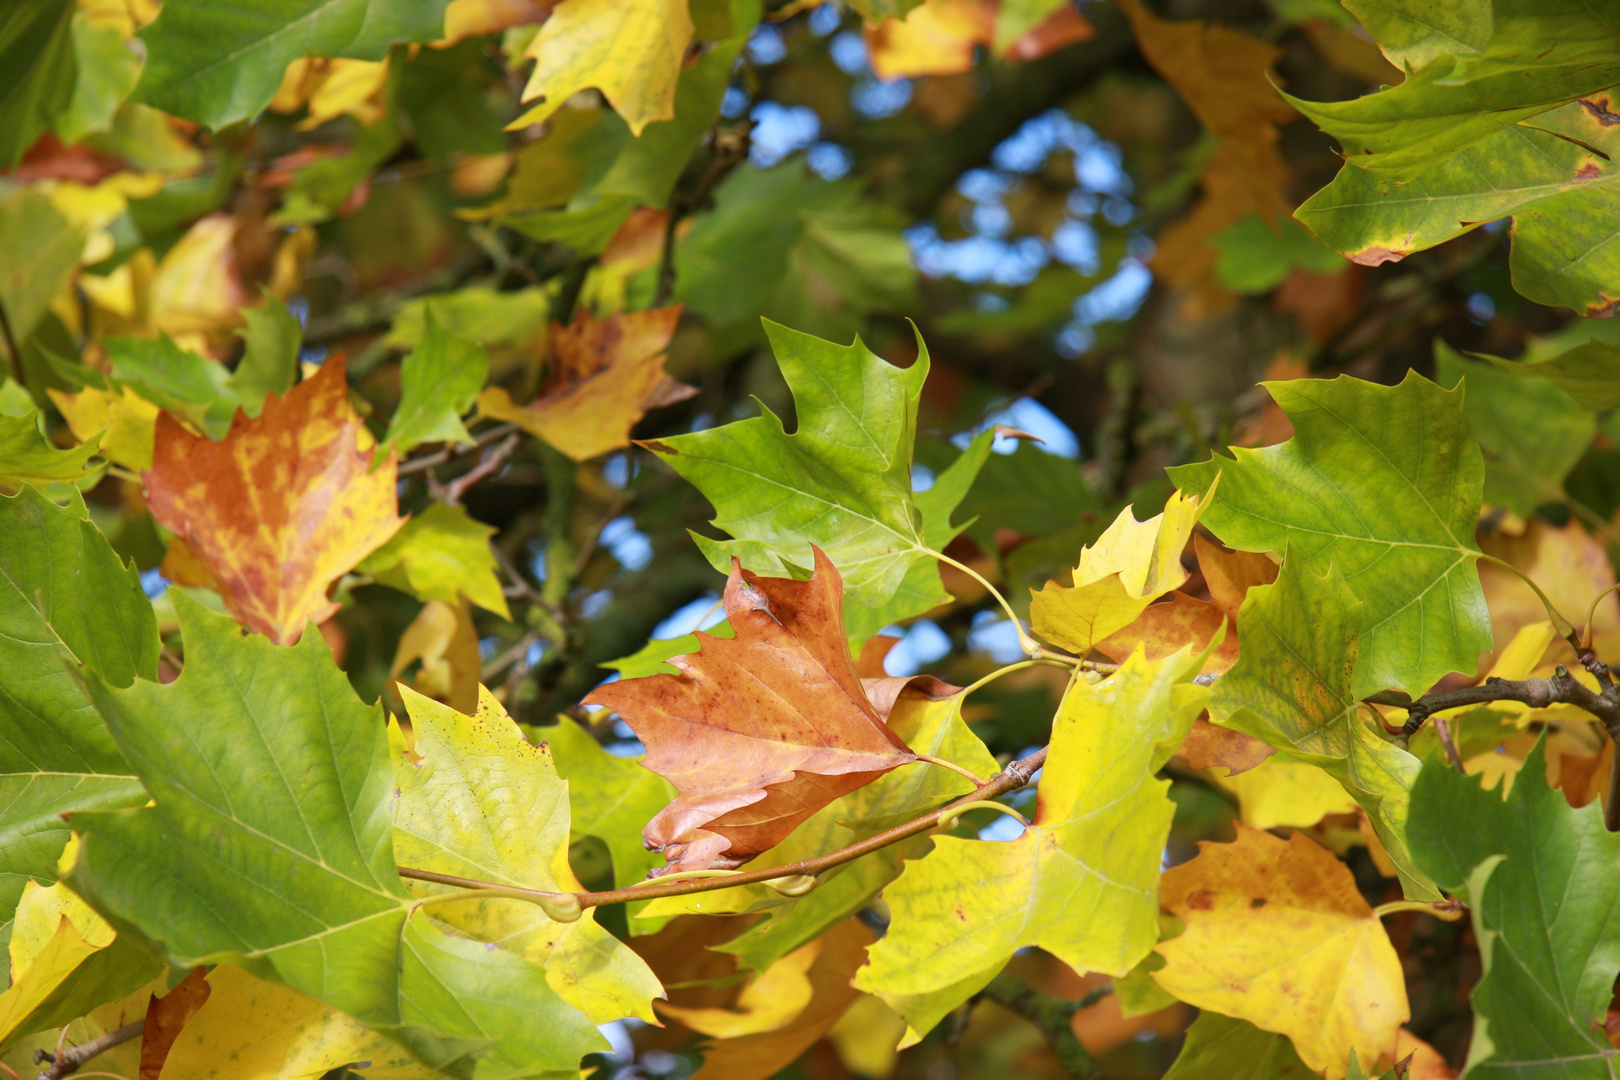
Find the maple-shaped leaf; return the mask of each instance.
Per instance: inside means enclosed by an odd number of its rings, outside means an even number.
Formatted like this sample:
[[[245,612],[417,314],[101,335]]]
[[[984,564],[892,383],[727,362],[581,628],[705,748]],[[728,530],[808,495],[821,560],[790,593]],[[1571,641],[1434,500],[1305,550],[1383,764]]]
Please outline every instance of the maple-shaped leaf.
[[[1620,346],[1607,342],[1592,340],[1557,354],[1536,359],[1508,360],[1492,356],[1480,356],[1501,370],[1521,378],[1546,380],[1564,391],[1588,409],[1602,411],[1620,407]]]
[[[269,397],[257,419],[238,415],[221,443],[191,433],[168,414],[158,417],[153,469],[143,475],[149,505],[157,521],[181,538],[218,584],[225,603],[242,623],[281,644],[297,640],[309,619],[322,620],[337,608],[325,595],[331,583],[392,536],[404,523],[397,513],[395,456],[373,468],[369,435],[350,404],[342,360],[333,359],[283,397]]]
[[[130,389],[216,440],[224,437],[239,409],[249,417],[259,416],[268,394],[287,394],[296,371],[296,337],[291,351],[251,347],[235,371],[177,345],[166,333],[156,338],[107,338],[105,344],[112,366],[112,384]],[[283,307],[280,315],[291,320]]]
[[[1314,1080],[1316,1075],[1302,1062],[1287,1037],[1260,1029],[1249,1022],[1204,1010],[1187,1030],[1185,1044],[1163,1080],[1209,1080],[1218,1076],[1224,1080]]]
[[[498,577],[489,539],[498,531],[469,517],[464,509],[436,502],[410,520],[389,540],[366,557],[355,569],[373,576],[375,580],[425,600],[437,600],[454,606],[465,599],[509,620],[511,615]]]
[[[1251,588],[1239,614],[1239,630],[1245,644],[1237,664],[1217,681],[1209,709],[1214,720],[1255,737],[1333,775],[1366,811],[1381,841],[1396,864],[1408,896],[1417,899],[1439,899],[1431,883],[1413,866],[1405,845],[1411,786],[1421,766],[1412,754],[1387,739],[1363,717],[1350,686],[1366,608],[1356,600],[1335,565],[1329,563],[1327,576],[1319,576],[1291,552],[1275,584]]]
[[[1097,643],[1135,622],[1154,600],[1184,583],[1188,576],[1180,557],[1204,507],[1209,505],[1209,496],[1186,498],[1174,491],[1161,514],[1141,523],[1135,520],[1132,507],[1126,507],[1099,540],[1082,550],[1079,565],[1072,572],[1072,588],[1052,581],[1031,596],[1031,621],[1033,630],[1044,639],[1084,657]]]
[[[516,887],[552,891],[582,891],[566,860],[570,841],[569,785],[557,775],[547,746],[531,744],[487,689],[479,686],[476,714],[469,716],[404,688],[402,694],[411,718],[414,746],[408,748],[400,725],[392,723],[389,730],[396,789],[393,802],[395,849],[401,862],[412,867]],[[654,1023],[650,1000],[663,992],[642,959],[596,922],[592,909],[572,923],[557,923],[532,904],[510,899],[491,898],[438,907],[434,916],[477,940],[490,941],[546,969],[548,985],[595,1025],[631,1016]],[[423,897],[445,893],[446,887],[412,880],[406,886]],[[577,1038],[579,1030],[570,1018],[557,1024],[552,1039]],[[576,1057],[593,1048],[589,1042],[575,1046]]]
[[[723,600],[735,638],[723,639],[699,632],[700,653],[671,660],[681,673],[614,682],[595,690],[584,701],[617,710],[647,747],[645,766],[674,784],[679,797],[649,823],[643,833],[649,847],[663,848],[673,870],[733,867],[774,845],[822,806],[915,759],[870,703],[849,655],[842,620],[842,581],[826,553],[813,550],[816,571],[808,581],[758,577],[734,562]]]
[[[1158,983],[1181,1000],[1288,1036],[1305,1064],[1334,1080],[1340,1080],[1352,1048],[1369,1062],[1394,1053],[1399,1028],[1409,1017],[1402,965],[1377,915],[1360,894],[1349,868],[1331,853],[1298,831],[1287,841],[1239,823],[1234,844],[1200,843],[1200,856],[1163,874],[1160,903],[1185,923],[1184,933],[1157,946],[1167,965],[1151,974]]]
[[[556,726],[542,730],[559,775],[569,782],[571,833],[576,840],[590,835],[603,842],[612,858],[615,887],[622,888],[645,879],[663,859],[657,852],[649,852],[641,843],[640,828],[675,797],[675,791],[665,779],[639,765],[639,759],[630,759],[610,753],[578,723],[561,715]]]
[[[155,421],[160,409],[127,386],[112,390],[88,386],[72,395],[47,387],[47,393],[63,415],[75,437],[87,444],[100,437],[96,450],[109,461],[135,471],[142,471],[151,468]]]
[[[682,400],[691,390],[664,375],[665,350],[679,320],[681,304],[668,307],[598,319],[581,305],[570,325],[553,324],[549,370],[539,395],[526,406],[515,406],[505,388],[491,387],[477,396],[481,416],[517,422],[527,431],[580,462],[629,445],[629,433],[649,408]]]
[[[1604,1078],[1614,1073],[1616,1053],[1606,1037],[1604,1022],[1620,967],[1620,837],[1606,830],[1596,802],[1575,810],[1546,781],[1546,747],[1538,741],[1508,791],[1483,789],[1478,778],[1457,774],[1440,756],[1429,758],[1413,790],[1412,853],[1436,881],[1468,903],[1484,971],[1470,994],[1475,1020],[1469,1075]]]
[[[1046,950],[1076,970],[1124,975],[1148,954],[1159,938],[1157,888],[1161,859],[1174,810],[1167,794],[1169,783],[1155,777],[1206,702],[1208,690],[1192,683],[1202,658],[1188,651],[1152,664],[1138,651],[1113,675],[1099,683],[1073,682],[1054,720],[1050,753],[1040,781],[1038,811],[1032,826],[1014,841],[994,842],[937,835],[932,852],[908,865],[884,894],[893,916],[889,932],[871,951],[871,964],[858,974],[855,985],[882,998],[907,1020],[913,1042],[952,1010],[986,986],[1018,948],[1032,945]]]
[[[1228,551],[1196,534],[1193,539],[1199,567],[1211,597],[1207,602],[1178,591],[1170,593],[1166,602],[1149,606],[1134,622],[1092,646],[1116,662],[1122,662],[1141,642],[1149,660],[1159,659],[1189,645],[1201,652],[1225,626],[1225,635],[1206,661],[1206,672],[1220,673],[1230,669],[1239,656],[1239,639],[1235,629],[1238,612],[1250,586],[1273,583],[1279,566],[1264,554]]]
[[[81,446],[65,450],[53,446],[39,429],[38,412],[31,411],[22,416],[0,415],[0,491],[14,491],[25,485],[45,485],[53,483],[78,481],[92,474],[95,468],[87,465],[88,460],[99,452],[100,437],[95,435]]]
[[[400,372],[402,396],[382,442],[406,451],[421,443],[436,441],[469,443],[473,442],[460,417],[469,411],[489,372],[489,357],[481,346],[442,327],[430,307],[426,309],[421,340],[402,362]]]
[[[1464,409],[1463,390],[1446,391],[1414,372],[1398,386],[1383,386],[1348,377],[1263,383],[1294,425],[1295,437],[1282,444],[1256,449],[1232,448],[1235,459],[1218,458],[1169,470],[1172,480],[1185,491],[1207,490],[1221,478],[1203,522],[1228,546],[1248,552],[1285,551],[1320,577],[1331,561],[1365,609],[1352,689],[1359,698],[1393,687],[1418,696],[1451,671],[1473,673],[1479,654],[1490,647],[1489,621],[1474,562],[1481,556],[1474,536],[1481,500],[1484,466]]]

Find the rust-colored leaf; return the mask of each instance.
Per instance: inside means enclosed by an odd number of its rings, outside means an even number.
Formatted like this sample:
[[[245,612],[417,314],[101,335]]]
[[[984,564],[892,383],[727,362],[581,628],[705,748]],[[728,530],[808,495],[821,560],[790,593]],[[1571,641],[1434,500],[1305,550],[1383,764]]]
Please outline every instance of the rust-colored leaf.
[[[515,406],[506,390],[495,386],[481,393],[477,402],[483,416],[512,421],[579,462],[629,445],[629,433],[648,408],[681,400],[689,389],[664,375],[665,350],[679,321],[682,305],[597,318],[582,306],[569,326],[554,325],[550,370],[538,396],[526,406]]]
[[[158,1080],[172,1045],[190,1019],[207,1001],[211,992],[204,967],[196,967],[166,995],[151,997],[147,1007],[140,1053],[139,1080]]]
[[[674,784],[679,795],[642,832],[649,847],[664,850],[671,871],[734,867],[776,844],[819,808],[916,758],[885,724],[867,694],[851,660],[843,630],[841,577],[822,551],[814,549],[815,572],[808,581],[757,577],[734,563],[723,601],[736,637],[724,640],[699,632],[700,653],[670,660],[682,673],[624,680],[598,688],[585,701],[617,710],[647,747],[646,766]]]
[[[186,543],[194,561],[213,576],[229,609],[245,625],[281,644],[297,640],[309,619],[322,620],[336,609],[326,596],[329,585],[392,535],[403,523],[397,513],[395,456],[372,469],[372,441],[350,404],[342,361],[334,359],[283,397],[268,396],[260,417],[250,419],[239,411],[225,439],[217,443],[191,432],[166,412],[157,418],[153,468],[142,475],[154,518]]]

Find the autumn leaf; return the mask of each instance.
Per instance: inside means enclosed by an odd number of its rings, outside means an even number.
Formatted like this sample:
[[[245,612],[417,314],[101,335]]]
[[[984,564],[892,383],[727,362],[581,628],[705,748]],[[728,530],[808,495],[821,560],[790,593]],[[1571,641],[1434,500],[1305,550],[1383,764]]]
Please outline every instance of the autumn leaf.
[[[310,619],[322,620],[337,608],[325,596],[331,583],[395,533],[402,523],[396,512],[394,456],[373,469],[370,438],[349,403],[342,360],[333,360],[281,398],[269,397],[259,418],[238,417],[219,444],[190,432],[166,413],[158,418],[153,469],[143,475],[153,516],[182,539],[217,581],[227,606],[244,624],[280,643],[295,642]]]
[[[1481,550],[1508,565],[1486,562],[1480,566],[1480,579],[1490,611],[1494,650],[1501,653],[1521,629],[1547,621],[1548,615],[1542,601],[1519,574],[1533,580],[1557,611],[1579,628],[1595,601],[1590,630],[1607,654],[1620,645],[1620,603],[1604,593],[1617,583],[1614,569],[1602,545],[1573,517],[1559,529],[1539,520],[1529,521],[1517,537],[1501,531],[1481,540]]]
[[[135,471],[151,469],[155,424],[160,408],[141,396],[128,386],[121,386],[116,391],[89,387],[71,394],[48,388],[47,393],[63,415],[75,437],[88,445],[102,432],[93,449],[113,463]]]
[[[165,1061],[175,1042],[194,1015],[207,1001],[211,993],[204,968],[196,967],[167,994],[153,997],[149,1002],[142,1032],[139,1080],[159,1080]]]
[[[497,530],[469,517],[464,509],[437,502],[409,520],[389,541],[371,553],[355,568],[380,582],[425,600],[437,600],[453,606],[465,599],[508,620],[511,616],[499,578],[489,540]]]
[[[600,90],[638,138],[648,123],[675,118],[675,90],[682,60],[693,35],[693,24],[685,0],[564,0],[556,6],[525,54],[537,62],[522,95],[524,102],[542,96],[545,100],[512,123],[515,128],[541,123],[577,91],[592,87]]]
[[[1200,843],[1200,856],[1163,874],[1160,902],[1187,925],[1184,933],[1157,946],[1167,965],[1152,976],[1179,1000],[1288,1036],[1305,1064],[1333,1080],[1342,1078],[1352,1048],[1368,1063],[1394,1052],[1400,1026],[1410,1017],[1400,961],[1377,916],[1359,893],[1349,867],[1299,832],[1286,841],[1241,824],[1233,844]]]
[[[990,0],[927,0],[899,18],[889,18],[864,28],[872,70],[880,79],[965,73],[973,69],[978,47],[990,47],[996,56],[1030,61],[1079,41],[1089,40],[1095,33],[1090,24],[1072,7],[1063,3],[999,4]]]
[[[1308,763],[1271,757],[1252,768],[1223,776],[1217,772],[1208,773],[1208,781],[1238,798],[1242,823],[1258,829],[1285,827],[1310,828],[1330,814],[1354,813],[1358,804],[1339,782],[1321,768]]]
[[[477,707],[482,663],[477,632],[466,605],[430,600],[401,635],[389,672],[389,680],[398,680],[414,664],[421,664],[415,676],[408,680],[410,688],[465,713]]]
[[[659,1007],[659,1013],[675,1018],[695,1031],[721,1039],[775,1031],[790,1024],[811,1001],[813,990],[807,972],[821,954],[823,943],[819,938],[793,951],[750,979],[731,1008],[664,1005]]]
[[[1124,509],[1098,541],[1082,550],[1079,566],[1072,571],[1072,587],[1050,582],[1032,596],[1031,619],[1033,630],[1045,639],[1082,657],[1098,643],[1133,623],[1156,598],[1180,586],[1189,576],[1181,563],[1181,553],[1209,497],[1185,497],[1175,491],[1161,514],[1141,523],[1135,520],[1131,507]]]
[[[855,673],[843,632],[841,575],[818,547],[813,553],[816,569],[810,581],[757,577],[734,562],[723,600],[735,637],[728,640],[699,633],[700,653],[671,661],[682,673],[618,681],[594,690],[584,701],[617,710],[649,749],[645,765],[674,784],[680,795],[643,830],[648,846],[663,849],[673,870],[733,867],[778,842],[819,808],[915,758],[878,716]]]
[[[653,310],[613,315],[599,321],[582,306],[569,326],[554,324],[550,368],[539,395],[525,407],[516,407],[505,389],[493,386],[477,396],[481,416],[517,422],[532,434],[581,462],[629,445],[629,432],[649,408],[683,399],[688,388],[664,375],[664,352],[680,318],[681,304]]]

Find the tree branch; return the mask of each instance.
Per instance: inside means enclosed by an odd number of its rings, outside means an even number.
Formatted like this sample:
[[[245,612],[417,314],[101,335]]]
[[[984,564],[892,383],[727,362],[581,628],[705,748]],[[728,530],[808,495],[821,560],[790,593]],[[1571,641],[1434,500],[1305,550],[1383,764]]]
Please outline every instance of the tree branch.
[[[35,1052],[35,1064],[51,1061],[50,1067],[40,1072],[36,1080],[60,1080],[76,1071],[93,1058],[119,1045],[141,1036],[144,1032],[145,1018],[107,1033],[75,1047],[63,1050],[52,1059],[52,1055],[42,1050]]]
[[[532,893],[535,901],[551,904],[564,897],[573,897],[582,908],[629,901],[692,894],[798,876],[810,877],[935,827],[942,816],[967,803],[989,799],[1025,787],[1047,759],[1047,747],[1028,757],[1014,762],[977,790],[941,808],[859,842],[821,856],[787,864],[711,878],[663,882],[654,879],[648,883],[615,890],[572,894],[531,890],[510,890]],[[506,885],[400,866],[396,868],[402,877],[466,889],[508,888]]]
[[[454,458],[481,450],[489,444],[517,431],[519,426],[514,423],[502,423],[478,433],[471,444],[454,443],[436,452],[402,462],[397,469],[397,476],[401,478],[426,472]]]
[[[980,994],[1034,1024],[1044,1035],[1066,1073],[1071,1077],[1086,1078],[1094,1075],[1094,1059],[1072,1030],[1072,1018],[1076,1013],[1093,1004],[1113,988],[1109,983],[1075,1001],[1039,992],[1003,973],[997,975]]]

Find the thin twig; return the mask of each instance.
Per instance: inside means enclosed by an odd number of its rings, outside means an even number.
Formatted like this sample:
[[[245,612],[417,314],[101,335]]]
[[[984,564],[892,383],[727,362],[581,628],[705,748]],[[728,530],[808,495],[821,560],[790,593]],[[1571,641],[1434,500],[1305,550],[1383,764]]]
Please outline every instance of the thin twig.
[[[1048,750],[1044,747],[1027,758],[1012,762],[980,789],[940,809],[833,852],[797,862],[713,878],[664,882],[654,879],[641,885],[599,892],[564,894],[530,890],[538,897],[574,896],[582,908],[638,900],[692,894],[802,875],[812,876],[936,827],[940,817],[963,804],[988,799],[1025,787],[1045,762]],[[401,877],[470,889],[503,887],[494,883],[405,867],[397,867]]]
[[[59,1080],[75,1072],[88,1061],[110,1049],[141,1036],[144,1032],[145,1022],[144,1018],[73,1047],[63,1050],[56,1054],[49,1068],[38,1073],[38,1080]],[[40,1050],[35,1052],[35,1062],[40,1065],[53,1057],[50,1053]]]
[[[518,446],[520,436],[515,431],[492,450],[488,452],[474,468],[444,486],[442,501],[449,506],[459,506],[466,492],[489,477],[498,473],[504,468]]]
[[[519,426],[514,423],[503,423],[490,428],[476,435],[473,442],[452,444],[439,451],[403,462],[398,467],[396,475],[401,478],[426,472],[455,458],[482,450],[485,446],[517,431]]]
[[[712,131],[710,164],[694,190],[688,195],[671,198],[666,210],[667,217],[658,277],[652,307],[662,307],[673,293],[676,275],[674,262],[677,230],[681,221],[695,210],[701,208],[716,185],[748,156],[752,122],[743,122],[739,136],[724,139],[718,126]]]

